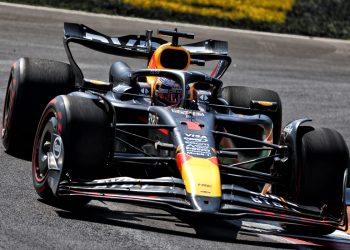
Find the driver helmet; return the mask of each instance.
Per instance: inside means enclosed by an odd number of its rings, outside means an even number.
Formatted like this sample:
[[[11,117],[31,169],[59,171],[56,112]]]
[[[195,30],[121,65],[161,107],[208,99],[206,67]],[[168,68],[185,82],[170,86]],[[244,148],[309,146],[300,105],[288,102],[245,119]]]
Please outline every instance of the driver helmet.
[[[185,49],[181,47],[171,45],[169,42],[158,47],[152,56],[149,63],[148,68],[153,69],[168,69],[187,70],[190,63],[190,56],[189,52]],[[181,103],[181,99],[183,94],[183,90],[181,84],[169,78],[151,76],[146,78],[148,82],[152,87],[152,93],[156,105],[171,106],[175,106]],[[187,86],[185,91],[189,93],[189,87]],[[185,98],[187,98],[189,94],[185,94]]]
[[[183,92],[182,87],[180,84],[173,80],[163,77],[158,77],[156,80],[154,92],[155,100],[157,105],[170,106],[175,106],[181,103],[182,100],[181,100]],[[185,96],[186,98],[189,92],[189,87],[187,86],[185,90],[187,93]]]

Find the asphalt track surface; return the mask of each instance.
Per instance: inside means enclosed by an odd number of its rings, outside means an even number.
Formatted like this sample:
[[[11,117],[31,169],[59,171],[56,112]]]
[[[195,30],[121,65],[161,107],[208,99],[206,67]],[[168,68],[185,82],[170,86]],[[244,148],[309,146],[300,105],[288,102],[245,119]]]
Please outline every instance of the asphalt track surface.
[[[63,21],[83,23],[103,33],[113,35],[142,34],[146,29],[171,28],[177,27],[182,31],[195,32],[198,39],[212,38],[229,41],[230,53],[233,59],[233,64],[223,78],[226,85],[238,85],[259,87],[273,89],[280,94],[283,104],[283,123],[302,117],[312,117],[314,126],[334,128],[342,133],[349,147],[350,145],[350,43],[336,40],[313,39],[289,36],[279,36],[202,27],[186,26],[141,20],[125,19],[66,12],[42,10],[4,5],[0,3],[0,117],[10,67],[16,59],[23,56],[49,59],[68,62],[62,44]],[[2,144],[0,150],[0,249],[72,249],[247,249],[307,249],[321,247],[343,249],[349,249],[349,238],[343,233],[317,239],[299,236],[287,235],[277,226],[244,221],[239,228],[239,222],[212,223],[194,226],[190,226],[165,211],[120,204],[93,202],[76,214],[46,204],[38,198],[32,186],[30,162],[15,158],[5,153]],[[101,55],[76,46],[75,53],[88,78],[108,80],[108,65],[118,59],[112,56]],[[126,60],[134,67],[145,67],[145,62]]]

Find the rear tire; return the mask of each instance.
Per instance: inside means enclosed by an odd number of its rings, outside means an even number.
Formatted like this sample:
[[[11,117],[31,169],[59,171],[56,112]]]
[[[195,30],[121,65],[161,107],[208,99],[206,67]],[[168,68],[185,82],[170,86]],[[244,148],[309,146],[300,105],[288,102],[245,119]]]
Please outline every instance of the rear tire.
[[[268,116],[272,120],[273,124],[273,143],[278,144],[280,140],[282,121],[282,104],[279,95],[275,92],[271,90],[266,89],[249,87],[239,86],[228,86],[223,88],[221,94],[224,99],[232,106],[242,107],[249,108],[251,100],[275,102],[277,103],[277,108],[276,112],[269,112],[259,111],[259,114],[264,114]],[[248,112],[242,111],[241,114],[251,114],[251,111]]]
[[[40,117],[48,102],[56,96],[62,94],[70,93],[74,88],[74,75],[70,65],[60,62],[41,59],[21,58],[12,66],[8,83],[4,105],[2,125],[2,139],[5,150],[9,153],[22,158],[29,159],[31,155],[35,133]]]
[[[49,172],[49,159],[54,160],[56,165],[61,171],[61,177],[74,180],[81,179],[96,179],[103,174],[106,163],[108,159],[108,154],[111,148],[111,129],[108,122],[108,116],[104,109],[103,104],[99,103],[97,99],[91,99],[75,96],[58,96],[49,103],[43,114],[39,124],[34,143],[32,163],[32,174],[34,187],[40,197],[47,201],[53,201],[59,204],[63,204],[68,201],[69,204],[86,203],[86,198],[77,197],[61,196],[53,194],[48,182]]]

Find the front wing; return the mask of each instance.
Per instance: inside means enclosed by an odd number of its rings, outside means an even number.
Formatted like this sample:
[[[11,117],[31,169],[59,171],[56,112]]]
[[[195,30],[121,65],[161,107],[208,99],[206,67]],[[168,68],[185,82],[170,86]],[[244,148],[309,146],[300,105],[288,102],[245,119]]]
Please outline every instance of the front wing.
[[[112,201],[135,204],[159,208],[166,210],[173,213],[185,213],[188,215],[199,216],[205,214],[205,216],[214,216],[235,219],[248,218],[309,225],[328,226],[343,230],[347,230],[347,217],[345,213],[342,219],[326,217],[322,215],[322,211],[316,207],[302,206],[273,195],[264,195],[249,190],[234,184],[230,185],[226,184],[222,185],[222,193],[220,209],[216,212],[212,213],[205,213],[199,210],[194,209],[186,197],[186,193],[184,184],[182,180],[174,177],[166,177],[154,179],[135,179],[127,177],[118,177],[116,178],[104,179],[85,182],[84,181],[74,182],[62,182],[59,187],[58,191],[58,195],[63,196],[79,196],[90,197],[94,199]]]

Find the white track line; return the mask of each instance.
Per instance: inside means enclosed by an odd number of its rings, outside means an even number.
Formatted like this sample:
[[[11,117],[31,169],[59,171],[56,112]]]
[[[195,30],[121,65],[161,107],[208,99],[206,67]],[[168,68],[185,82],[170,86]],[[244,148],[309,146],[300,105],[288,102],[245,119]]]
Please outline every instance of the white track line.
[[[325,246],[334,244],[335,247],[338,244],[344,244],[350,247],[350,235],[338,230],[331,234],[326,236],[319,236],[321,237],[311,236],[294,235],[285,233],[278,223],[269,222],[253,221],[242,221],[242,228],[257,234],[261,237],[282,243],[289,243],[295,245],[302,245],[301,249],[308,249],[307,245],[308,246]]]
[[[337,43],[350,44],[350,40],[344,40],[328,38],[314,37],[305,36],[299,35],[281,34],[277,33],[265,32],[246,30],[226,28],[222,27],[209,26],[193,24],[186,23],[172,22],[156,20],[153,20],[141,18],[127,17],[115,15],[100,14],[81,11],[54,8],[28,5],[3,2],[0,2],[0,6],[4,6],[20,8],[34,10],[39,10],[43,11],[56,12],[68,14],[81,15],[95,17],[106,18],[136,22],[156,24],[174,25],[179,26],[194,28],[198,28],[208,30],[208,29],[228,32],[246,34],[267,36],[296,39],[311,40],[324,42],[331,43]]]

